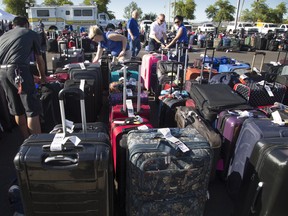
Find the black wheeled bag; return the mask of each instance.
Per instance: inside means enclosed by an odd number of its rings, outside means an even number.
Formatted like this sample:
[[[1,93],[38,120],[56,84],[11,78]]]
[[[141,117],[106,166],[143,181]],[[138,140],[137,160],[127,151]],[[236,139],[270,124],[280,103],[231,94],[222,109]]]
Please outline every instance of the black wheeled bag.
[[[25,215],[41,215],[45,216],[58,215],[76,216],[83,215],[94,215],[113,216],[114,205],[113,200],[114,189],[113,182],[113,168],[111,148],[108,134],[101,132],[87,132],[86,126],[84,94],[79,88],[63,90],[59,94],[62,124],[64,133],[61,137],[67,137],[65,115],[63,99],[64,95],[68,92],[73,92],[80,95],[82,111],[82,125],[83,133],[73,133],[68,136],[80,139],[76,145],[71,138],[66,142],[62,142],[57,145],[53,142],[55,136],[60,134],[42,134],[32,135],[24,141],[14,159],[14,163],[16,170],[24,208]]]
[[[222,111],[228,109],[251,109],[251,106],[247,105],[246,100],[240,96],[227,85],[225,84],[214,84],[208,85],[196,84],[191,86],[190,94],[191,98],[195,101],[196,107],[199,111],[202,116],[212,124],[216,119],[218,114]]]

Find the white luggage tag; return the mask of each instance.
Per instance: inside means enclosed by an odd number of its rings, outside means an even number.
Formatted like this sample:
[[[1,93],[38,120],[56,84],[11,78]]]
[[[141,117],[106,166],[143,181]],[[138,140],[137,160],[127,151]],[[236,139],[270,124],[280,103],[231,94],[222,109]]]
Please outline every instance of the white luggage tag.
[[[69,120],[65,119],[66,125],[66,129],[68,133],[73,133],[75,125],[74,126],[74,122]]]
[[[279,111],[275,111],[271,114],[273,119],[272,122],[281,126],[284,126],[285,124],[285,122],[283,122],[281,117]]]
[[[59,134],[55,134],[54,138],[50,146],[50,151],[62,151],[63,149],[63,145],[69,140],[76,146],[82,141],[76,136],[63,137],[65,136],[64,133],[57,133]]]
[[[80,68],[83,70],[87,69],[86,68],[83,62],[81,63],[79,63]]]
[[[190,149],[181,141],[177,138],[173,136],[172,136],[171,132],[169,128],[160,128],[162,129],[158,129],[158,132],[162,133],[165,139],[177,145],[182,152],[184,153],[190,151]]]
[[[132,97],[133,95],[133,93],[131,89],[127,89],[126,92],[126,93],[128,97]]]
[[[132,100],[128,99],[130,100],[126,100],[126,105],[128,116],[129,117],[135,117],[134,112],[134,110]]]

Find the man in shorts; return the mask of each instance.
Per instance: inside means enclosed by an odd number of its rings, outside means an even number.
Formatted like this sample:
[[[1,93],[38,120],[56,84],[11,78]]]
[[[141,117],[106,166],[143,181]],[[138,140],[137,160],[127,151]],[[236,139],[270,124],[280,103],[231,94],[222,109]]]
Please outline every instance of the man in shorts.
[[[0,84],[2,85],[5,92],[9,108],[11,114],[15,116],[15,119],[25,140],[30,134],[41,133],[39,115],[41,111],[41,106],[39,98],[38,98],[32,74],[29,69],[31,51],[34,52],[41,83],[46,83],[45,70],[45,64],[41,54],[39,34],[29,29],[29,23],[26,17],[19,16],[14,18],[13,23],[13,29],[8,31],[0,37]]]

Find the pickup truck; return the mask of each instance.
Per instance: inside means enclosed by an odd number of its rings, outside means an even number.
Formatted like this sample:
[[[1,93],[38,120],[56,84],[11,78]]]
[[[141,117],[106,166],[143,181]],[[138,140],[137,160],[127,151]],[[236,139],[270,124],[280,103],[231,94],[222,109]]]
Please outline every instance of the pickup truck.
[[[200,26],[198,26],[198,31],[207,32],[214,32],[215,28],[215,26],[211,23],[204,23]]]
[[[263,34],[267,34],[268,32],[268,31],[272,30],[270,31],[275,32],[275,29],[279,29],[280,28],[276,25],[278,24],[268,23],[262,23],[264,24],[260,27],[257,28],[259,28],[259,32]]]
[[[236,30],[240,30],[239,31],[243,28],[244,28],[245,34],[252,35],[250,34],[258,33],[259,31],[259,29],[251,23],[247,22],[237,22],[236,29]],[[235,22],[230,22],[227,26],[226,31],[232,33],[235,28]]]

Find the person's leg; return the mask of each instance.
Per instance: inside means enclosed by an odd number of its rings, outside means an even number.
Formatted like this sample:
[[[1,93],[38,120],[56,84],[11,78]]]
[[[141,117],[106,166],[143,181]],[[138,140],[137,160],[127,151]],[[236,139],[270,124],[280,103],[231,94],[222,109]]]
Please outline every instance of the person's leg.
[[[27,124],[26,116],[24,115],[17,116],[16,114],[15,119],[16,123],[19,127],[20,130],[22,134],[24,139],[28,138],[30,134],[28,129]]]
[[[136,57],[139,53],[141,49],[141,45],[139,37],[136,39],[135,40],[135,46],[134,44],[135,48],[134,47],[135,50],[135,55]]]
[[[40,123],[39,116],[34,116],[32,117],[27,117],[27,123],[30,134],[40,134],[41,132],[41,127]]]
[[[132,57],[136,56],[135,55],[135,50],[134,41],[132,40],[129,41],[129,46],[132,53]]]
[[[148,45],[149,47],[149,51],[155,51],[154,41],[155,40],[150,38],[149,41]]]

